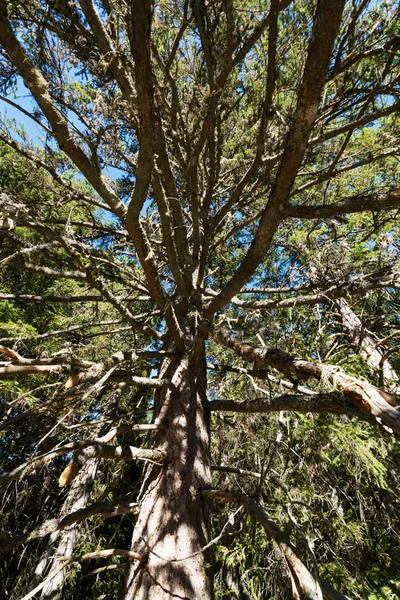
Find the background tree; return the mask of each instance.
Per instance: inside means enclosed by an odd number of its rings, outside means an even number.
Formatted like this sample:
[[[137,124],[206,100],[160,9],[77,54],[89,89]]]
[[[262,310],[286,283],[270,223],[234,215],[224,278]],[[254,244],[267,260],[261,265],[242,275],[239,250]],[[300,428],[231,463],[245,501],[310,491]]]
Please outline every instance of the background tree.
[[[399,569],[389,550],[397,543],[395,437],[400,433],[400,414],[397,408],[398,261],[397,212],[400,202],[398,183],[399,33],[398,5],[386,2],[220,1],[81,0],[74,2],[0,0],[1,85],[6,103],[18,105],[13,95],[22,80],[35,104],[30,117],[44,133],[39,148],[4,121],[0,140],[26,160],[17,171],[5,167],[1,191],[3,301],[7,302],[0,374],[4,380],[4,473],[0,475],[7,506],[3,549],[12,551],[6,581],[16,577],[24,599],[72,593],[94,597],[99,589],[77,577],[77,565],[114,556],[102,574],[102,594],[124,598],[212,598],[215,569],[218,593],[246,597],[287,597],[287,581],[295,598],[344,598],[332,585],[357,595],[378,590],[384,577],[390,577],[385,594],[396,593]],[[49,477],[49,500],[39,495],[42,522],[33,527],[12,507],[26,481],[42,482]],[[86,548],[81,523],[99,516],[127,515],[116,528],[97,526]],[[216,512],[217,537],[211,534],[211,506],[220,500],[243,508]],[[25,574],[15,576],[21,544],[28,544]],[[395,505],[371,526],[366,523],[385,504]],[[132,461],[146,461],[139,490],[135,487],[139,473]],[[261,526],[267,538],[243,516],[244,512]],[[279,418],[253,417],[254,413],[279,413]],[[64,496],[56,497],[54,482],[58,477]],[[211,550],[220,541],[215,566]],[[123,583],[114,572],[124,567]],[[48,318],[39,307],[53,307]]]

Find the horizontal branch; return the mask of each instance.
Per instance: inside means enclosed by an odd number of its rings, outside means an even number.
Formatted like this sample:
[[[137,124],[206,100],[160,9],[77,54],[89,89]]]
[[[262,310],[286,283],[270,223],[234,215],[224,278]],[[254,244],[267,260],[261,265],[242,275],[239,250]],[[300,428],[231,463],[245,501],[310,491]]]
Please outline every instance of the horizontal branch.
[[[373,423],[375,422],[371,416],[360,410],[342,393],[335,391],[334,392],[320,393],[307,395],[305,394],[285,394],[272,398],[257,398],[250,400],[237,401],[231,400],[214,400],[209,402],[210,411],[251,413],[278,412],[284,410],[305,413],[322,413],[343,414],[361,419]]]
[[[286,218],[314,219],[323,219],[332,218],[338,215],[356,213],[364,211],[377,211],[398,208],[400,208],[400,190],[395,190],[385,193],[368,195],[360,197],[349,198],[327,205],[315,205],[311,206],[303,205],[288,205],[283,212]]]
[[[339,136],[350,131],[360,128],[381,118],[399,111],[400,107],[400,102],[396,102],[391,105],[366,115],[355,120],[352,120],[344,125],[327,131],[319,136],[310,139],[310,146],[316,146],[324,142]]]
[[[64,386],[66,390],[88,382],[98,381],[104,373],[108,372],[112,380],[116,379],[122,383],[148,388],[159,389],[168,385],[170,380],[138,376],[131,373],[123,372],[114,370],[122,363],[138,360],[139,356],[132,352],[119,351],[101,363],[95,363],[84,360],[68,352],[59,352],[52,357],[41,359],[27,359],[11,349],[0,345],[0,353],[10,358],[10,362],[0,363],[0,377],[32,374],[55,373],[62,373],[66,365],[78,366],[88,370],[71,375]],[[164,356],[163,354],[148,352],[140,353],[141,358],[150,358]]]
[[[61,373],[64,368],[62,365],[13,365],[12,363],[0,366],[0,377],[17,376],[21,375],[38,374]]]
[[[351,131],[361,128],[366,125],[399,111],[400,107],[400,102],[397,102],[392,105],[378,110],[355,120],[351,120],[345,124],[333,129],[331,129],[322,134],[309,139],[309,147],[315,147],[325,142],[340,136]],[[268,156],[263,159],[263,163],[265,167],[272,167],[276,165],[282,157],[283,151],[280,151],[275,154]]]
[[[37,341],[51,337],[60,336],[76,335],[79,337],[85,337],[85,334],[81,333],[84,329],[107,326],[110,325],[114,325],[124,323],[124,319],[114,319],[112,320],[96,321],[89,323],[84,323],[77,325],[68,325],[66,329],[55,330],[42,334],[10,337],[0,338],[0,343],[8,343],[24,340],[35,340]],[[0,295],[0,301],[1,299],[1,293]]]
[[[91,440],[80,440],[82,441],[72,442],[31,460],[21,465],[8,473],[0,475],[0,487],[7,485],[11,482],[17,480],[26,475],[38,469],[55,458],[78,450],[85,451],[85,459],[96,458],[101,458],[110,460],[151,460],[159,462],[165,458],[165,453],[157,449],[144,449],[131,446],[110,446]]]
[[[354,162],[349,163],[349,160],[345,158],[342,165],[336,168],[330,165],[328,167],[316,172],[310,172],[298,173],[303,176],[312,177],[312,179],[300,185],[292,191],[292,197],[302,193],[308,189],[323,182],[334,178],[342,174],[359,168],[363,166],[368,165],[381,160],[390,156],[398,156],[400,153],[399,147],[394,148],[390,148],[378,154],[372,155],[370,153]]]
[[[203,324],[204,329],[208,329],[215,341],[230,348],[245,360],[254,362],[254,368],[262,373],[263,369],[273,368],[290,377],[299,380],[305,380],[309,378],[315,378],[331,388],[344,394],[349,401],[360,411],[373,418],[391,433],[400,434],[400,412],[399,407],[395,406],[395,401],[391,394],[378,389],[363,378],[359,379],[349,375],[340,366],[328,365],[301,359],[276,348],[255,347],[239,341],[221,328],[212,328],[211,324]]]
[[[62,530],[70,526],[83,521],[95,515],[99,515],[105,518],[110,518],[129,513],[138,513],[138,503],[132,503],[124,502],[116,504],[112,504],[104,502],[97,502],[73,512],[60,519],[52,519],[47,521],[37,528],[29,532],[14,538],[8,535],[4,532],[0,533],[2,544],[0,547],[0,554],[16,548],[22,545],[37,539],[41,539],[54,532]]]
[[[85,371],[71,375],[65,385],[66,390],[79,385],[96,380],[104,373],[117,365],[127,361],[132,361],[136,358],[134,354],[120,351],[100,363],[93,364]]]
[[[297,392],[311,396],[319,393],[306,387],[298,385],[298,381],[294,383],[281,378],[274,376],[269,373],[265,373],[265,370],[261,372],[253,369],[248,369],[243,367],[233,366],[215,363],[216,364],[207,363],[207,369],[218,371],[229,372],[241,374],[264,379],[281,387],[288,389],[294,390]],[[263,389],[258,388],[260,392]]]
[[[258,472],[251,471],[235,467],[231,467],[223,465],[211,465],[211,471],[218,472],[234,474],[253,477],[257,479],[262,479],[262,474]]]
[[[64,364],[78,366],[82,368],[88,367],[92,367],[94,363],[80,358],[73,354],[64,350],[51,357],[32,359],[24,357],[14,350],[10,348],[0,345],[0,353],[10,358],[13,365],[35,366],[52,365],[62,365]]]
[[[40,303],[45,302],[57,302],[61,303],[90,302],[108,302],[103,296],[99,295],[87,295],[65,296],[44,296],[24,294],[18,294],[0,293],[0,300],[12,301],[31,302],[36,302]]]
[[[159,353],[150,351],[137,353],[131,352],[118,351],[101,363],[90,364],[87,370],[71,375],[65,385],[65,389],[70,389],[79,385],[98,380],[106,371],[113,370],[119,365],[128,362],[131,364],[145,358],[164,358],[167,353]],[[165,379],[153,378],[137,376],[133,374],[129,370],[129,373],[116,372],[110,379],[112,380],[116,379],[122,382],[147,388],[161,389],[169,384],[169,380]]]
[[[348,296],[353,297],[366,294],[367,292],[384,288],[398,288],[400,285],[400,262],[397,262],[392,265],[368,274],[352,278],[338,284],[334,284],[327,288],[312,294],[283,299],[243,301],[236,297],[232,298],[231,303],[246,309],[277,309],[294,308],[304,306],[310,306],[335,300]]]
[[[162,425],[148,424],[138,424],[136,425],[125,425],[112,428],[104,435],[94,440],[92,445],[76,452],[68,465],[63,471],[59,479],[59,483],[60,487],[70,484],[75,478],[87,460],[97,457],[108,459],[122,459],[127,460],[135,458],[134,451],[137,450],[130,446],[126,448],[122,449],[123,457],[119,451],[113,447],[109,447],[103,446],[117,436],[126,433],[139,432],[158,431],[166,428]],[[137,456],[145,460],[156,460],[150,456]]]
[[[35,302],[57,302],[64,303],[87,302],[108,302],[108,299],[101,295],[87,295],[65,296],[44,296],[24,294],[18,294],[0,293],[0,300]],[[119,301],[129,302],[145,302],[151,300],[150,296],[139,296],[128,298],[121,296],[114,297]],[[114,322],[122,322],[120,320]]]

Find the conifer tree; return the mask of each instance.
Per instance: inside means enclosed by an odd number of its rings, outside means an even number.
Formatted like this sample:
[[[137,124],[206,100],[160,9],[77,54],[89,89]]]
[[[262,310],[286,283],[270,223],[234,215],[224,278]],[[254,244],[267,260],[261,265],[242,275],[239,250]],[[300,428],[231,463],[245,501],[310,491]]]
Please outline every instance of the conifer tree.
[[[0,340],[4,468],[0,476],[9,519],[1,536],[19,599],[97,597],[98,589],[78,575],[88,562],[104,561],[89,572],[106,582],[100,593],[125,600],[211,599],[215,593],[227,597],[288,597],[288,584],[295,599],[340,599],[381,585],[365,552],[365,575],[348,582],[351,560],[327,521],[327,497],[336,522],[350,529],[356,514],[353,503],[373,479],[380,507],[399,486],[394,460],[400,428],[396,350],[398,328],[399,90],[399,7],[393,2],[276,0],[0,0],[0,81],[3,99],[41,130],[40,145],[4,118],[0,133],[0,142],[24,161],[20,181],[5,172],[0,191],[1,249],[5,333]],[[385,522],[369,528],[370,550],[392,579],[400,573],[381,532],[388,526],[400,530],[391,510]],[[31,523],[12,504],[33,484],[49,478],[49,500],[42,494],[38,500],[43,518]],[[243,561],[229,562],[229,543],[243,532]],[[375,320],[366,333],[357,332],[366,309]],[[32,112],[17,100],[23,83],[32,102]],[[100,528],[99,517],[121,517],[120,525]],[[97,534],[85,543],[85,523],[94,521]],[[25,573],[17,569],[22,546],[29,559]],[[321,485],[321,506],[314,510],[306,496],[318,496]],[[292,508],[297,504],[308,511],[300,524]],[[261,560],[264,576],[247,574]],[[355,569],[364,569],[362,559],[354,551]],[[353,490],[362,463],[366,475]],[[355,461],[347,466],[343,474],[343,455]],[[219,534],[212,534],[213,510]],[[280,561],[271,575],[274,555]],[[269,563],[260,555],[268,548]],[[337,548],[337,569],[331,566]],[[284,435],[286,454],[279,448]]]

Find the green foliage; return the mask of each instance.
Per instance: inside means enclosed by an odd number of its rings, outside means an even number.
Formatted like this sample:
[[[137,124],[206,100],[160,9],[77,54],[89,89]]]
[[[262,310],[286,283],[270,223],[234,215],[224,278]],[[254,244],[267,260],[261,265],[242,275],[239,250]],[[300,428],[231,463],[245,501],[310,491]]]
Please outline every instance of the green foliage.
[[[0,342],[30,361],[60,361],[59,371],[0,380],[0,456],[5,472],[70,441],[94,439],[116,423],[149,423],[161,396],[130,386],[129,375],[156,377],[162,363],[158,356],[147,359],[150,351],[178,352],[181,332],[199,335],[193,348],[201,348],[204,335],[199,326],[208,303],[232,280],[257,244],[259,229],[276,191],[293,139],[293,125],[317,1],[280,2],[274,71],[269,70],[274,41],[268,0],[198,1],[160,0],[153,3],[153,39],[140,50],[150,48],[152,77],[135,80],[141,59],[133,51],[132,15],[128,3],[118,0],[93,2],[106,33],[103,43],[81,11],[83,3],[49,0],[6,1],[10,20],[29,59],[47,81],[47,98],[59,113],[55,123],[35,105],[32,115],[45,134],[40,149],[30,141],[25,124],[4,120],[0,150],[0,189],[16,204],[0,213],[1,294],[41,296],[42,301],[0,300]],[[397,283],[352,295],[350,284],[380,272],[383,278],[400,254],[398,210],[341,213],[340,203],[347,198],[358,199],[399,189],[399,113],[340,130],[394,103],[399,94],[399,21],[394,2],[347,2],[331,58],[314,128],[293,184],[277,213],[300,206],[317,208],[338,204],[337,214],[329,218],[282,219],[266,254],[257,249],[260,265],[246,271],[246,288],[209,319],[246,343],[281,349],[293,356],[341,368],[380,387],[399,389],[398,379],[385,375],[384,365],[399,373],[400,300]],[[213,471],[213,487],[237,490],[255,499],[288,537],[311,572],[317,563],[320,575],[355,600],[390,600],[400,595],[399,444],[384,431],[345,416],[278,412],[259,415],[211,414],[212,466],[234,468]],[[214,535],[224,532],[214,550],[217,599],[286,600],[292,596],[287,568],[277,545],[242,511],[223,504],[213,514]],[[302,379],[272,369],[262,374],[223,344],[207,339],[208,399],[242,400],[334,391],[335,383]],[[57,479],[72,457],[71,453],[54,459],[11,486],[4,498],[0,527],[14,538],[70,510],[71,488],[59,491]],[[69,567],[65,580],[64,599],[115,597],[124,577],[124,559],[114,556],[108,563],[119,567],[93,575],[101,560]],[[114,503],[137,499],[142,465],[101,460],[89,500]],[[130,547],[134,516],[106,519],[98,515],[82,526],[73,553]],[[46,538],[25,545],[22,576],[20,547],[1,566],[5,588],[20,598],[40,558],[56,550]],[[133,208],[135,226],[123,222],[124,206],[112,213],[114,197],[127,205],[144,169],[144,203]],[[0,57],[0,88],[17,93],[12,52]],[[114,444],[151,447],[154,440],[133,432],[116,434]],[[347,328],[336,299],[343,298],[360,327]],[[101,363],[121,351],[129,353],[122,369],[116,358],[106,373]],[[70,382],[100,366],[98,378],[76,385]],[[147,83],[155,97],[143,107],[139,88]],[[178,232],[192,253],[186,265]],[[371,361],[372,347],[381,351],[382,364]],[[102,300],[72,301],[71,296],[100,296]],[[64,123],[69,139],[56,139]],[[189,363],[193,358],[192,337],[186,351]],[[266,89],[273,84],[272,102],[266,100]]]

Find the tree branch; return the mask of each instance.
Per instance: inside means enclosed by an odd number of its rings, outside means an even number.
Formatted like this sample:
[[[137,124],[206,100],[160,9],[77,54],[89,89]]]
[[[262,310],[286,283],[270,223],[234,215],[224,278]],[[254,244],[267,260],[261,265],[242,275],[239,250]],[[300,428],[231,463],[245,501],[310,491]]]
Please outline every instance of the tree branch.
[[[157,449],[144,449],[131,446],[110,446],[91,440],[83,440],[75,442],[71,442],[63,446],[49,452],[21,465],[8,473],[0,475],[0,487],[5,486],[14,481],[36,470],[45,464],[57,457],[78,450],[85,450],[85,461],[94,458],[102,458],[108,460],[147,460],[159,462],[165,459],[165,452]],[[65,483],[69,482],[66,472],[65,477]],[[71,474],[74,469],[70,468]]]
[[[288,201],[292,187],[305,152],[308,140],[316,118],[320,99],[324,85],[336,35],[340,25],[341,17],[344,7],[344,0],[339,0],[333,3],[329,0],[319,0],[302,80],[299,91],[297,105],[275,182],[252,244],[239,268],[228,284],[211,303],[207,310],[207,317],[219,310],[238,292],[249,279],[265,256],[279,223],[282,219],[285,206]]]
[[[283,309],[293,307],[309,306],[332,301],[348,296],[349,297],[361,296],[371,291],[386,288],[392,288],[397,289],[400,285],[400,262],[396,262],[391,266],[386,267],[366,275],[358,276],[320,291],[313,294],[302,296],[298,296],[281,300],[265,300],[243,301],[235,297],[230,301],[235,305],[245,309]]]
[[[133,503],[124,502],[116,504],[112,504],[104,502],[96,502],[81,509],[75,511],[67,515],[61,519],[52,519],[47,521],[37,528],[29,532],[14,538],[8,535],[4,532],[0,532],[1,539],[3,543],[0,547],[0,553],[4,553],[36,539],[41,539],[54,532],[59,531],[90,518],[95,515],[100,515],[104,518],[111,518],[129,513],[138,513],[138,503]]]
[[[318,577],[313,576],[298,555],[296,547],[292,544],[288,535],[277,526],[268,516],[258,503],[249,497],[238,492],[223,490],[202,490],[200,495],[211,500],[220,500],[224,502],[234,503],[242,505],[251,516],[262,525],[268,537],[272,539],[278,546],[285,560],[286,565],[290,575],[294,596],[299,600],[307,598],[331,600],[349,600],[348,598],[335,590]]]
[[[257,398],[250,400],[239,401],[229,400],[213,400],[209,402],[209,407],[211,411],[248,413],[260,413],[286,411],[291,411],[305,413],[322,413],[343,414],[361,419],[371,423],[375,423],[375,421],[371,416],[360,410],[342,393],[333,391],[328,393],[306,394],[297,395],[291,394],[285,394],[272,398]]]
[[[374,417],[378,423],[383,425],[390,433],[400,434],[400,410],[393,405],[394,401],[392,395],[377,388],[365,380],[348,375],[341,367],[311,362],[291,355],[279,349],[270,349],[262,347],[256,347],[243,343],[236,339],[220,328],[213,331],[212,335],[214,340],[232,349],[245,360],[254,362],[257,370],[274,368],[288,376],[301,380],[312,378],[322,381],[333,389],[343,393],[360,411],[366,413],[370,418]]]
[[[290,205],[285,208],[284,213],[286,217],[304,219],[325,219],[334,217],[343,214],[347,214],[356,213],[364,211],[379,211],[389,209],[400,208],[400,190],[392,190],[390,192],[350,198],[344,199],[329,205],[316,205],[312,206],[302,205]]]
[[[52,100],[49,91],[49,84],[39,70],[35,68],[11,27],[8,17],[7,4],[5,0],[0,0],[0,41],[37,103],[50,124],[60,148],[67,154],[74,164],[78,167],[109,207],[123,221],[126,214],[126,208],[116,195],[106,183],[96,167],[90,161],[78,145],[74,142],[65,117]]]

